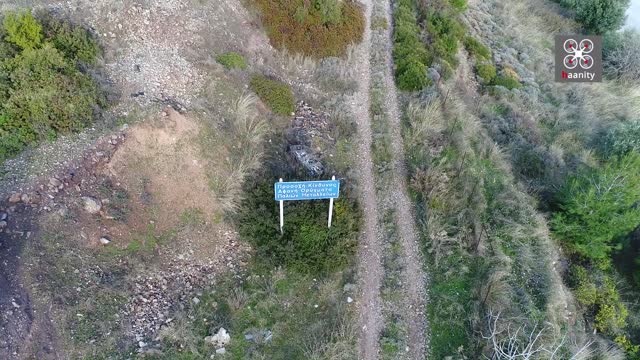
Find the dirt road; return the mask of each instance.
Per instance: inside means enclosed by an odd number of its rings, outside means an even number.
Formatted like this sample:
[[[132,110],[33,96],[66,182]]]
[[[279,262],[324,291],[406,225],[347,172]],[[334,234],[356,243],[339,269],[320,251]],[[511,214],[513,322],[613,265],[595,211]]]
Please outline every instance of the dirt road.
[[[352,102],[354,113],[358,123],[359,147],[357,162],[359,166],[361,198],[365,216],[364,229],[361,235],[358,255],[361,293],[359,326],[360,330],[359,353],[361,359],[376,359],[380,357],[380,334],[384,324],[380,292],[385,273],[382,258],[384,250],[384,242],[378,205],[381,199],[380,194],[376,194],[376,176],[383,176],[374,173],[371,145],[373,140],[370,107],[371,64],[372,52],[370,28],[373,4],[371,0],[365,0],[367,24],[362,43],[357,50],[358,61],[359,89]],[[385,194],[385,198],[392,198],[396,224],[398,229],[404,264],[402,276],[404,297],[399,305],[408,328],[407,349],[402,353],[403,358],[418,359],[425,358],[427,346],[426,293],[425,286],[426,282],[418,239],[418,234],[415,224],[412,204],[407,193],[407,175],[396,88],[393,75],[392,50],[392,29],[390,25],[386,31],[386,49],[384,56],[386,63],[384,75],[385,100],[385,111],[389,121],[393,158],[391,175],[393,184],[397,184],[391,194]],[[378,6],[384,5],[387,23],[392,24],[390,1],[374,0]]]
[[[380,331],[382,327],[380,288],[383,276],[383,270],[381,257],[383,249],[378,228],[378,218],[376,191],[374,181],[373,162],[371,152],[372,130],[371,132],[369,95],[370,81],[370,68],[369,64],[371,32],[370,28],[371,10],[372,5],[370,0],[365,0],[366,25],[362,43],[357,50],[358,77],[359,87],[352,100],[353,110],[358,126],[358,147],[357,162],[359,169],[360,201],[362,205],[364,214],[364,228],[360,238],[360,243],[358,255],[361,298],[359,305],[359,327],[360,331],[359,342],[359,354],[361,359],[378,359],[378,344]]]
[[[405,316],[408,326],[408,342],[409,346],[408,355],[409,359],[421,359],[425,358],[427,343],[427,329],[426,306],[427,296],[425,287],[426,281],[426,276],[423,270],[424,262],[421,255],[418,232],[416,228],[412,202],[409,198],[407,188],[407,171],[405,163],[404,145],[401,133],[401,112],[399,111],[397,90],[395,85],[392,56],[392,45],[393,27],[389,26],[386,31],[387,39],[386,70],[384,78],[387,91],[385,98],[385,107],[391,126],[390,130],[393,155],[393,181],[395,185],[391,197],[395,200],[396,220],[402,245],[405,264],[403,276],[406,290]],[[386,1],[386,18],[388,24],[393,24],[391,3]]]

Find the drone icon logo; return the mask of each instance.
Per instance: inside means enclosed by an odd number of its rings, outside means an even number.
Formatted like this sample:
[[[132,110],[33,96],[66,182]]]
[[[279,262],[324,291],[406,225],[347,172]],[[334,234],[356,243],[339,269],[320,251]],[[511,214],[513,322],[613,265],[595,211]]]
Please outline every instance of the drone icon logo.
[[[570,38],[565,41],[563,47],[564,51],[568,54],[564,58],[563,63],[566,68],[572,70],[579,66],[584,70],[588,70],[592,68],[594,64],[594,58],[588,54],[594,50],[594,45],[592,41],[588,39],[582,39],[579,43],[575,40]]]
[[[555,35],[555,80],[558,82],[601,82],[603,73],[602,62],[602,36],[572,34],[566,35]]]

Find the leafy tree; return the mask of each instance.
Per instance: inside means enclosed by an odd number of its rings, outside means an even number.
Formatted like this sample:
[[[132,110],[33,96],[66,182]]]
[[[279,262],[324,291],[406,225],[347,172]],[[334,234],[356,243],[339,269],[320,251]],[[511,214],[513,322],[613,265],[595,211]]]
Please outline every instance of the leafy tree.
[[[5,40],[15,45],[22,49],[32,49],[40,46],[42,42],[42,27],[29,11],[24,11],[19,13],[10,13],[5,16],[3,24],[6,34]]]
[[[640,209],[637,205],[640,194],[640,155],[634,152],[619,159],[615,159],[607,163],[601,169],[591,169],[582,171],[576,176],[569,180],[559,196],[559,204],[561,211],[557,212],[552,220],[552,226],[555,234],[569,249],[586,258],[594,261],[604,268],[608,267],[610,253],[621,246],[615,239],[632,231],[640,222]]]
[[[581,0],[575,2],[576,18],[588,31],[598,34],[603,34],[608,31],[617,30],[624,24],[626,11],[630,4],[630,0]]]

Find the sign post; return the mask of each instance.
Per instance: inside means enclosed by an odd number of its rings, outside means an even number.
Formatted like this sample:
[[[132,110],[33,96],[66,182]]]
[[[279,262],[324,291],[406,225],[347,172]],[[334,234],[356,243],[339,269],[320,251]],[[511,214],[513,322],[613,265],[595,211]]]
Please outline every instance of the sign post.
[[[329,229],[332,223],[333,205],[334,199],[339,197],[340,180],[335,180],[335,176],[332,176],[332,180],[318,181],[292,182],[283,182],[282,177],[274,185],[275,200],[279,201],[280,211],[280,225],[281,233],[283,233],[284,215],[283,205],[284,201],[306,200],[323,199],[330,199],[328,222]]]
[[[284,216],[284,210],[283,208],[284,200],[280,200],[279,206],[280,208],[280,226],[281,234],[283,234]],[[282,183],[283,181],[282,177],[281,179],[280,177],[279,182]]]
[[[330,198],[329,212],[328,221],[328,228],[332,227],[331,226],[332,220],[333,206],[334,198]],[[335,176],[332,176],[332,180],[335,181]]]

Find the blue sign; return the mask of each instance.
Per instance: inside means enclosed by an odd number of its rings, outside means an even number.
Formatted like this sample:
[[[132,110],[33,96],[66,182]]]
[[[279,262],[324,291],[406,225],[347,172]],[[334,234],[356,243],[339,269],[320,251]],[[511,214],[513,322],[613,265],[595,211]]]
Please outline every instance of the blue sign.
[[[294,182],[276,182],[274,186],[275,196],[275,201],[300,200],[327,199],[339,198],[339,190],[340,184],[339,180],[328,180],[326,181],[316,181]]]

